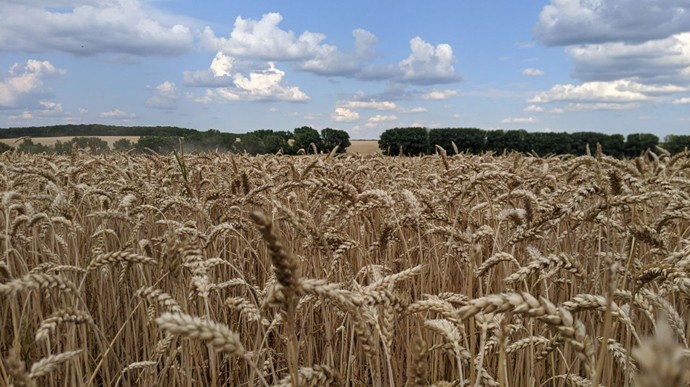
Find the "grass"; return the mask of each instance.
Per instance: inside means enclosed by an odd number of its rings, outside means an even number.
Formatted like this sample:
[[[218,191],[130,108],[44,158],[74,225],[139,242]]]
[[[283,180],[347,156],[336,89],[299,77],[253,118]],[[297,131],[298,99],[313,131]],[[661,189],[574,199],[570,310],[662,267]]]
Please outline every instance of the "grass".
[[[372,155],[249,156],[222,154],[172,156],[108,154],[100,157],[78,152],[68,156],[0,154],[0,223],[2,227],[0,273],[0,385],[175,386],[207,385],[302,386],[333,385],[362,386],[441,386],[686,385],[690,249],[690,160],[686,152],[672,157],[660,151],[622,162],[604,155],[542,158],[529,155],[443,155],[407,158]]]

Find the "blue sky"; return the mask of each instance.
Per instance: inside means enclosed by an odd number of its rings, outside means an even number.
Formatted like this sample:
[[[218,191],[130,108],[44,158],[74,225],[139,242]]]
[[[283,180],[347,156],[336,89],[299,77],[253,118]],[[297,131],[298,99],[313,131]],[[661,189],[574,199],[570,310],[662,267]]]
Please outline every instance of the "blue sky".
[[[85,123],[128,125],[169,125],[240,133],[258,129],[290,130],[303,125],[344,129],[354,138],[377,138],[384,129],[399,126],[506,128],[534,131],[594,131],[626,134],[646,131],[660,136],[690,133],[690,3],[686,0],[531,0],[330,1],[86,0],[1,0],[0,5],[0,127]]]

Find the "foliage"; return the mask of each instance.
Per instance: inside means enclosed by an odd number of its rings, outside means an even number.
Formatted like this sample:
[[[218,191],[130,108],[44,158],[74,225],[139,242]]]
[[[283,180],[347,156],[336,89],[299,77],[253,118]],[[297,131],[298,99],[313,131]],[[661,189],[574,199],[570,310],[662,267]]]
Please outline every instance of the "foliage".
[[[350,137],[347,131],[329,128],[325,128],[321,130],[321,147],[324,152],[331,152],[335,146],[339,147],[336,153],[345,153],[347,147],[351,146]]]
[[[117,151],[121,151],[123,152],[128,151],[134,148],[135,144],[130,141],[131,140],[124,138],[123,138],[116,140],[113,144],[113,150]]]
[[[401,153],[407,156],[415,156],[421,154],[425,154],[429,152],[429,147],[428,134],[426,129],[421,127],[413,127],[409,128],[395,128],[387,130],[381,134],[379,142],[379,147],[385,155],[397,155]]]
[[[654,146],[659,144],[659,140],[658,136],[652,134],[646,133],[638,133],[634,134],[629,134],[626,141],[625,146],[625,155],[628,157],[636,157],[647,150],[647,149],[654,148]]]
[[[453,142],[460,152],[466,152],[478,154],[484,151],[486,139],[486,131],[475,128],[445,128],[443,129],[433,129],[429,131],[429,145],[433,146],[438,145],[444,148],[448,154],[454,154],[454,149],[452,146]]]
[[[303,149],[308,152],[310,151],[309,148],[312,142],[318,149],[321,143],[321,137],[318,131],[308,126],[304,126],[299,128],[294,129],[294,144],[293,146],[297,149]]]
[[[673,154],[678,153],[690,148],[690,135],[670,135],[665,138],[665,142],[664,146],[667,150]]]
[[[144,151],[148,149],[160,154],[168,154],[177,149],[180,145],[180,138],[171,136],[141,136],[136,144],[136,148],[140,151]]]

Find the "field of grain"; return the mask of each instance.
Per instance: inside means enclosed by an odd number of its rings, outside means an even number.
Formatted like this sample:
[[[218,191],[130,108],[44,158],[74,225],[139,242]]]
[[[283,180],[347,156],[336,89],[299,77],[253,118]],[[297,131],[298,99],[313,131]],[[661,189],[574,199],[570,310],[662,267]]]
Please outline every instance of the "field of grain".
[[[76,136],[66,136],[62,137],[31,137],[31,139],[34,143],[48,146],[52,146],[58,141],[65,143],[70,141]],[[140,136],[95,136],[102,140],[107,142],[109,147],[112,149],[114,142],[120,139],[127,139],[133,143],[137,142]],[[21,139],[12,138],[10,139],[0,139],[0,142],[13,146],[17,146],[21,143]]]
[[[377,140],[351,140],[351,146],[347,148],[347,152],[355,154],[367,155],[380,154],[381,150],[379,149]]]
[[[690,278],[690,153],[671,156],[658,151],[627,162],[603,156],[563,157],[441,155],[413,158],[373,156],[244,156],[225,154],[170,156],[73,153],[67,156],[0,155],[2,173],[0,291],[0,385],[31,386],[491,386],[687,386]]]

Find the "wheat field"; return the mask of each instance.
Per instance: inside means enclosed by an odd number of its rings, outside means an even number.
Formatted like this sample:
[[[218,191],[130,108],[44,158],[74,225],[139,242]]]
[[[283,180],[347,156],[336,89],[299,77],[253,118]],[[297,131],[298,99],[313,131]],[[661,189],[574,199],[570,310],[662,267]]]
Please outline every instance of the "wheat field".
[[[2,197],[2,254],[0,270],[0,385],[29,386],[564,386],[687,386],[690,279],[690,152],[672,156],[658,149],[624,162],[603,155],[543,158],[529,155],[439,155],[413,158],[350,155],[256,156],[213,154],[174,156],[74,153],[70,156],[0,154]]]

